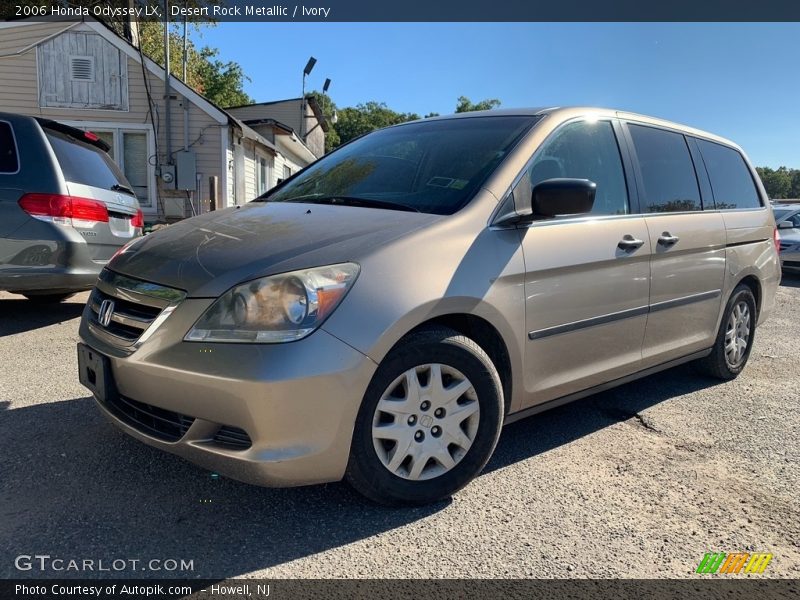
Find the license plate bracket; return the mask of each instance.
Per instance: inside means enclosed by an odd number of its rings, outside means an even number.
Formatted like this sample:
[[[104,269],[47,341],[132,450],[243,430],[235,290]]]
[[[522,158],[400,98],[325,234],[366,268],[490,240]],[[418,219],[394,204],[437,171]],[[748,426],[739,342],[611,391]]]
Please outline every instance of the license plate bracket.
[[[111,396],[113,383],[109,359],[92,348],[84,344],[78,343],[77,348],[78,356],[79,378],[81,384],[88,388],[99,401],[104,402]]]

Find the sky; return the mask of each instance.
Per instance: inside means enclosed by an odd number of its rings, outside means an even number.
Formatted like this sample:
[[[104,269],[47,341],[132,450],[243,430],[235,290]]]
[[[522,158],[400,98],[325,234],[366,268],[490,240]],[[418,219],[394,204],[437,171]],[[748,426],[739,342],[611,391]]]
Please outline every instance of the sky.
[[[728,137],[742,146],[756,165],[800,167],[800,24],[684,24],[406,23],[235,23],[203,28],[194,42],[219,48],[221,59],[239,62],[251,80],[244,88],[258,102],[301,96],[302,70],[311,54],[318,60],[307,81],[306,90],[321,89],[326,76],[332,79],[329,95],[340,108],[376,99],[401,112],[453,113],[457,97],[464,95],[474,101],[497,97],[505,108],[540,106],[588,105],[617,108],[668,119]]]

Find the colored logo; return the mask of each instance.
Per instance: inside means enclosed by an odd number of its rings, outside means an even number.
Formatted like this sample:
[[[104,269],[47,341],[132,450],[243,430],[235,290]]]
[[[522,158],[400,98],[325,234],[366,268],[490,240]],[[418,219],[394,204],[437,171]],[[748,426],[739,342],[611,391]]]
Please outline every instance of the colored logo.
[[[774,556],[769,553],[748,553],[744,552],[736,553],[728,553],[721,552],[717,553],[706,553],[697,568],[695,573],[706,574],[713,574],[718,573],[723,574],[754,573],[763,573]]]

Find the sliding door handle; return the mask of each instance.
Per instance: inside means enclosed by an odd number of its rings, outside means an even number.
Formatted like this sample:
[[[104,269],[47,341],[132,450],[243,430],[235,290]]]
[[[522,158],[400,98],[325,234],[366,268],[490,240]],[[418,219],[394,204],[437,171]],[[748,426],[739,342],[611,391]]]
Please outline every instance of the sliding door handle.
[[[644,241],[640,239],[634,238],[631,234],[626,234],[618,243],[618,248],[625,251],[630,252],[639,248],[644,245]]]
[[[658,239],[658,244],[667,247],[672,246],[679,241],[679,237],[673,236],[668,232],[664,231]]]

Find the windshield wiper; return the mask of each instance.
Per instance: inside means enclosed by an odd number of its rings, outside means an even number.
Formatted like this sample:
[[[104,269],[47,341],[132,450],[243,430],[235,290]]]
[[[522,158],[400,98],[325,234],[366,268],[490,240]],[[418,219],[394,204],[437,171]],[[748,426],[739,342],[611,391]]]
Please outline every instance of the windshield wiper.
[[[346,196],[321,196],[315,197],[310,195],[292,198],[284,201],[285,202],[349,206],[375,208],[412,212],[421,212],[420,210],[412,206],[395,202],[378,200],[366,198]]]
[[[130,195],[135,196],[136,195],[134,191],[126,186],[119,184],[114,184],[109,188],[113,191],[117,191],[126,193]]]

